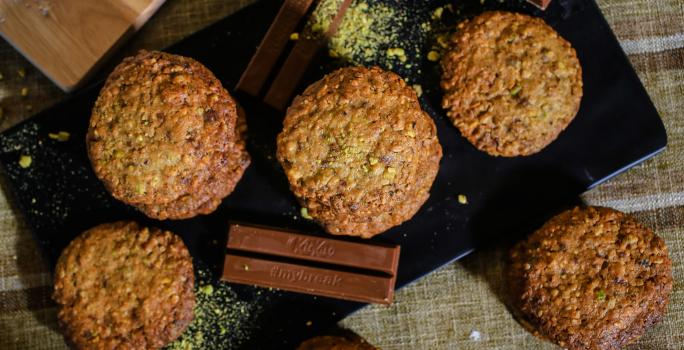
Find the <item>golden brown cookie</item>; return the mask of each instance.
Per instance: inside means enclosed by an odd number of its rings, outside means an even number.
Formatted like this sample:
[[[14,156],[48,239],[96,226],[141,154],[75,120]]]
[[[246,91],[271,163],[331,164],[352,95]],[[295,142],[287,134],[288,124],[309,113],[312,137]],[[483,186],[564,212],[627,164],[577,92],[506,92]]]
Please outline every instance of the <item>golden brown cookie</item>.
[[[140,208],[149,216],[160,219],[171,218],[185,218],[212,211],[232,190],[242,173],[233,161],[243,159],[242,148],[235,145],[236,104],[212,73],[197,61],[185,57],[154,51],[141,51],[135,56],[127,58],[110,74],[94,106],[86,139],[90,159],[95,172],[115,198]]]
[[[297,350],[377,350],[379,349],[367,343],[365,340],[358,336],[319,336],[307,340],[300,344]]]
[[[449,49],[441,60],[442,72],[441,86],[444,94],[442,104],[448,116],[464,137],[477,148],[494,156],[522,156],[537,153],[557,138],[573,119],[578,111],[582,94],[582,70],[574,49],[571,45],[541,19],[510,12],[486,12],[476,17],[459,24],[457,32],[450,38]]]
[[[277,158],[284,169],[293,192],[311,216],[331,234],[360,236],[366,238],[382,232],[411,218],[428,198],[430,188],[437,173],[442,153],[433,120],[421,109],[414,91],[396,74],[376,68],[353,67],[339,69],[313,84],[297,97],[287,111],[283,129],[277,139]]]
[[[613,209],[597,207],[577,208],[559,214],[550,220],[527,239],[512,249],[509,282],[512,293],[512,304],[523,324],[534,333],[567,349],[587,349],[598,350],[619,349],[635,341],[642,336],[647,328],[661,320],[665,311],[673,285],[671,262],[664,241],[632,217]]]
[[[246,116],[243,110],[238,105],[238,117],[235,132],[235,140],[231,144],[232,150],[228,152],[228,156],[226,166],[220,168],[218,173],[208,179],[206,184],[195,193],[190,193],[180,197],[173,201],[162,205],[135,204],[136,207],[150,217],[161,219],[170,218],[185,218],[200,214],[208,214],[214,211],[222,201],[223,197],[214,197],[214,193],[231,193],[249,165],[251,160],[246,148],[247,128]]]
[[[60,327],[68,343],[77,349],[158,349],[178,337],[192,321],[195,302],[193,265],[188,250],[180,238],[172,233],[154,228],[143,228],[135,222],[121,222],[98,225],[86,231],[71,242],[61,255],[57,263],[53,298],[59,306],[58,316]]]

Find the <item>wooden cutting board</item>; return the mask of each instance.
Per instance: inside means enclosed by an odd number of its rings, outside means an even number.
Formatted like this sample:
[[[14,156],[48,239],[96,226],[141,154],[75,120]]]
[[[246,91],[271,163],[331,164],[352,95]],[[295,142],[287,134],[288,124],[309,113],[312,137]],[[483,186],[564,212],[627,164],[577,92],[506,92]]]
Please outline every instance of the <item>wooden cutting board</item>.
[[[115,47],[142,26],[161,5],[166,0],[0,0],[0,35],[11,44],[56,84],[65,91],[71,91],[87,78],[103,60]]]

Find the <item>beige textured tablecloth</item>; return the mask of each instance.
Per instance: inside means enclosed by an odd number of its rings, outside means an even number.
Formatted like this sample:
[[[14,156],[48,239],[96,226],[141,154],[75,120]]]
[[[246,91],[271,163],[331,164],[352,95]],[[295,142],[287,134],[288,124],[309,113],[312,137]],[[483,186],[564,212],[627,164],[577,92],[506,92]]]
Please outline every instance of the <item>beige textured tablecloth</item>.
[[[608,206],[634,214],[665,239],[674,263],[675,286],[665,320],[650,330],[632,349],[684,349],[684,51],[684,0],[600,0],[599,4],[661,115],[669,135],[668,149],[664,153],[591,191],[584,196],[587,203]],[[341,323],[384,349],[552,349],[556,347],[532,337],[516,323],[497,296],[502,294],[502,251],[479,251],[464,259],[441,269],[399,292],[393,306],[369,306]],[[0,179],[0,306],[0,349],[64,349],[65,345],[56,330],[55,307],[50,301],[51,277],[21,216],[8,197],[4,181]],[[0,42],[0,108],[0,131],[63,98],[63,94],[5,42]],[[116,56],[121,57],[140,48],[161,48],[227,15],[251,1],[245,0],[169,0],[142,30]],[[20,90],[28,87],[28,96],[22,98]],[[27,75],[22,79],[17,72],[23,68]]]

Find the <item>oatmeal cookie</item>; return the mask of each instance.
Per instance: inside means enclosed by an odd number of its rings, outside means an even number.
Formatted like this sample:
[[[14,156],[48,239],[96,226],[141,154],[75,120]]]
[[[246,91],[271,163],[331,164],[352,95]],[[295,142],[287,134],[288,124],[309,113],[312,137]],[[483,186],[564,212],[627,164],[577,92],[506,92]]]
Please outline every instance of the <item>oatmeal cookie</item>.
[[[360,236],[366,238],[382,232],[411,218],[428,198],[430,188],[437,173],[442,153],[433,120],[421,109],[414,91],[396,74],[376,68],[353,67],[339,69],[313,84],[295,99],[287,111],[283,129],[277,139],[277,158],[284,169],[292,190],[310,216],[332,234]]]
[[[193,267],[190,255],[182,240],[171,232],[142,227],[136,223],[123,221],[96,226],[88,230],[72,241],[62,253],[57,263],[53,298],[59,306],[58,317],[60,327],[68,343],[78,349],[158,349],[178,337],[193,319],[193,309],[195,304]]]
[[[647,328],[661,320],[665,311],[673,285],[671,261],[665,244],[663,240],[631,216],[609,208],[593,207],[582,208],[578,207],[560,214],[550,220],[526,240],[515,246],[511,252],[511,264],[509,272],[509,283],[512,296],[512,305],[523,325],[537,335],[547,339],[567,349],[619,349],[635,341],[642,336]]]
[[[450,39],[448,52],[441,59],[443,97],[442,104],[448,116],[464,137],[477,148],[494,156],[523,156],[537,153],[557,138],[574,118],[579,108],[582,95],[582,70],[574,49],[571,45],[541,19],[511,12],[486,12],[470,20],[460,23],[457,31]]]
[[[209,70],[198,62],[189,58],[155,51],[141,51],[135,56],[127,58],[110,74],[93,108],[86,140],[89,157],[95,173],[114,197],[128,204],[144,208],[158,208],[154,210],[142,210],[156,218],[183,218],[213,210],[220,201],[232,191],[233,186],[226,185],[237,181],[241,175],[232,161],[240,158],[235,144],[236,105],[233,99]]]

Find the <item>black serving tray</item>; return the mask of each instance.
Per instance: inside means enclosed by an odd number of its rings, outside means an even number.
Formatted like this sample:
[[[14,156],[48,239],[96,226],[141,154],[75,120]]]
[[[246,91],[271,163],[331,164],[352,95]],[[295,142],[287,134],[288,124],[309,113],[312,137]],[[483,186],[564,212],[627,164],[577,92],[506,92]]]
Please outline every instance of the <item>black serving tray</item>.
[[[544,13],[521,1],[467,0],[458,2],[461,16],[467,17],[487,9],[508,9],[541,16],[575,47],[583,68],[584,95],[578,116],[555,142],[537,155],[517,158],[495,158],[473,148],[449,122],[440,107],[439,74],[436,64],[424,60],[416,63],[420,70],[398,71],[411,81],[420,83],[426,92],[421,99],[424,109],[434,118],[444,153],[439,173],[431,191],[431,197],[413,219],[373,239],[400,244],[402,248],[397,284],[399,288],[481,246],[514,240],[536,227],[553,213],[575,202],[579,194],[663,150],[666,144],[666,134],[658,114],[610,29],[593,0],[555,0]],[[275,159],[275,138],[281,127],[282,115],[245,96],[236,95],[247,111],[249,128],[248,148],[253,161],[233,194],[226,199],[215,213],[188,220],[159,222],[148,219],[112,198],[93,174],[86,154],[84,140],[91,108],[102,84],[94,84],[0,135],[0,162],[15,199],[46,255],[53,264],[70,240],[84,230],[99,223],[122,219],[132,219],[170,229],[182,236],[195,258],[219,273],[229,219],[294,228],[317,234],[323,234],[317,226],[299,217],[299,207],[289,190],[285,175]],[[324,330],[364,304],[245,286],[232,285],[241,300],[259,304],[260,313],[254,316],[259,326],[251,329],[247,341],[239,340],[240,347],[251,349],[268,348],[289,348],[304,338]],[[170,47],[168,51],[192,57],[207,65],[229,90],[234,87],[279,8],[281,1],[261,0]],[[407,6],[416,18],[427,15],[446,1],[377,0],[395,6]],[[337,64],[321,56],[307,74],[304,84],[317,79]],[[51,139],[48,133],[67,130],[72,136],[66,143]],[[27,170],[17,165],[21,155],[31,155],[33,162]],[[457,199],[458,194],[467,195],[468,205],[461,205]],[[407,40],[412,40],[411,28],[404,28]]]

